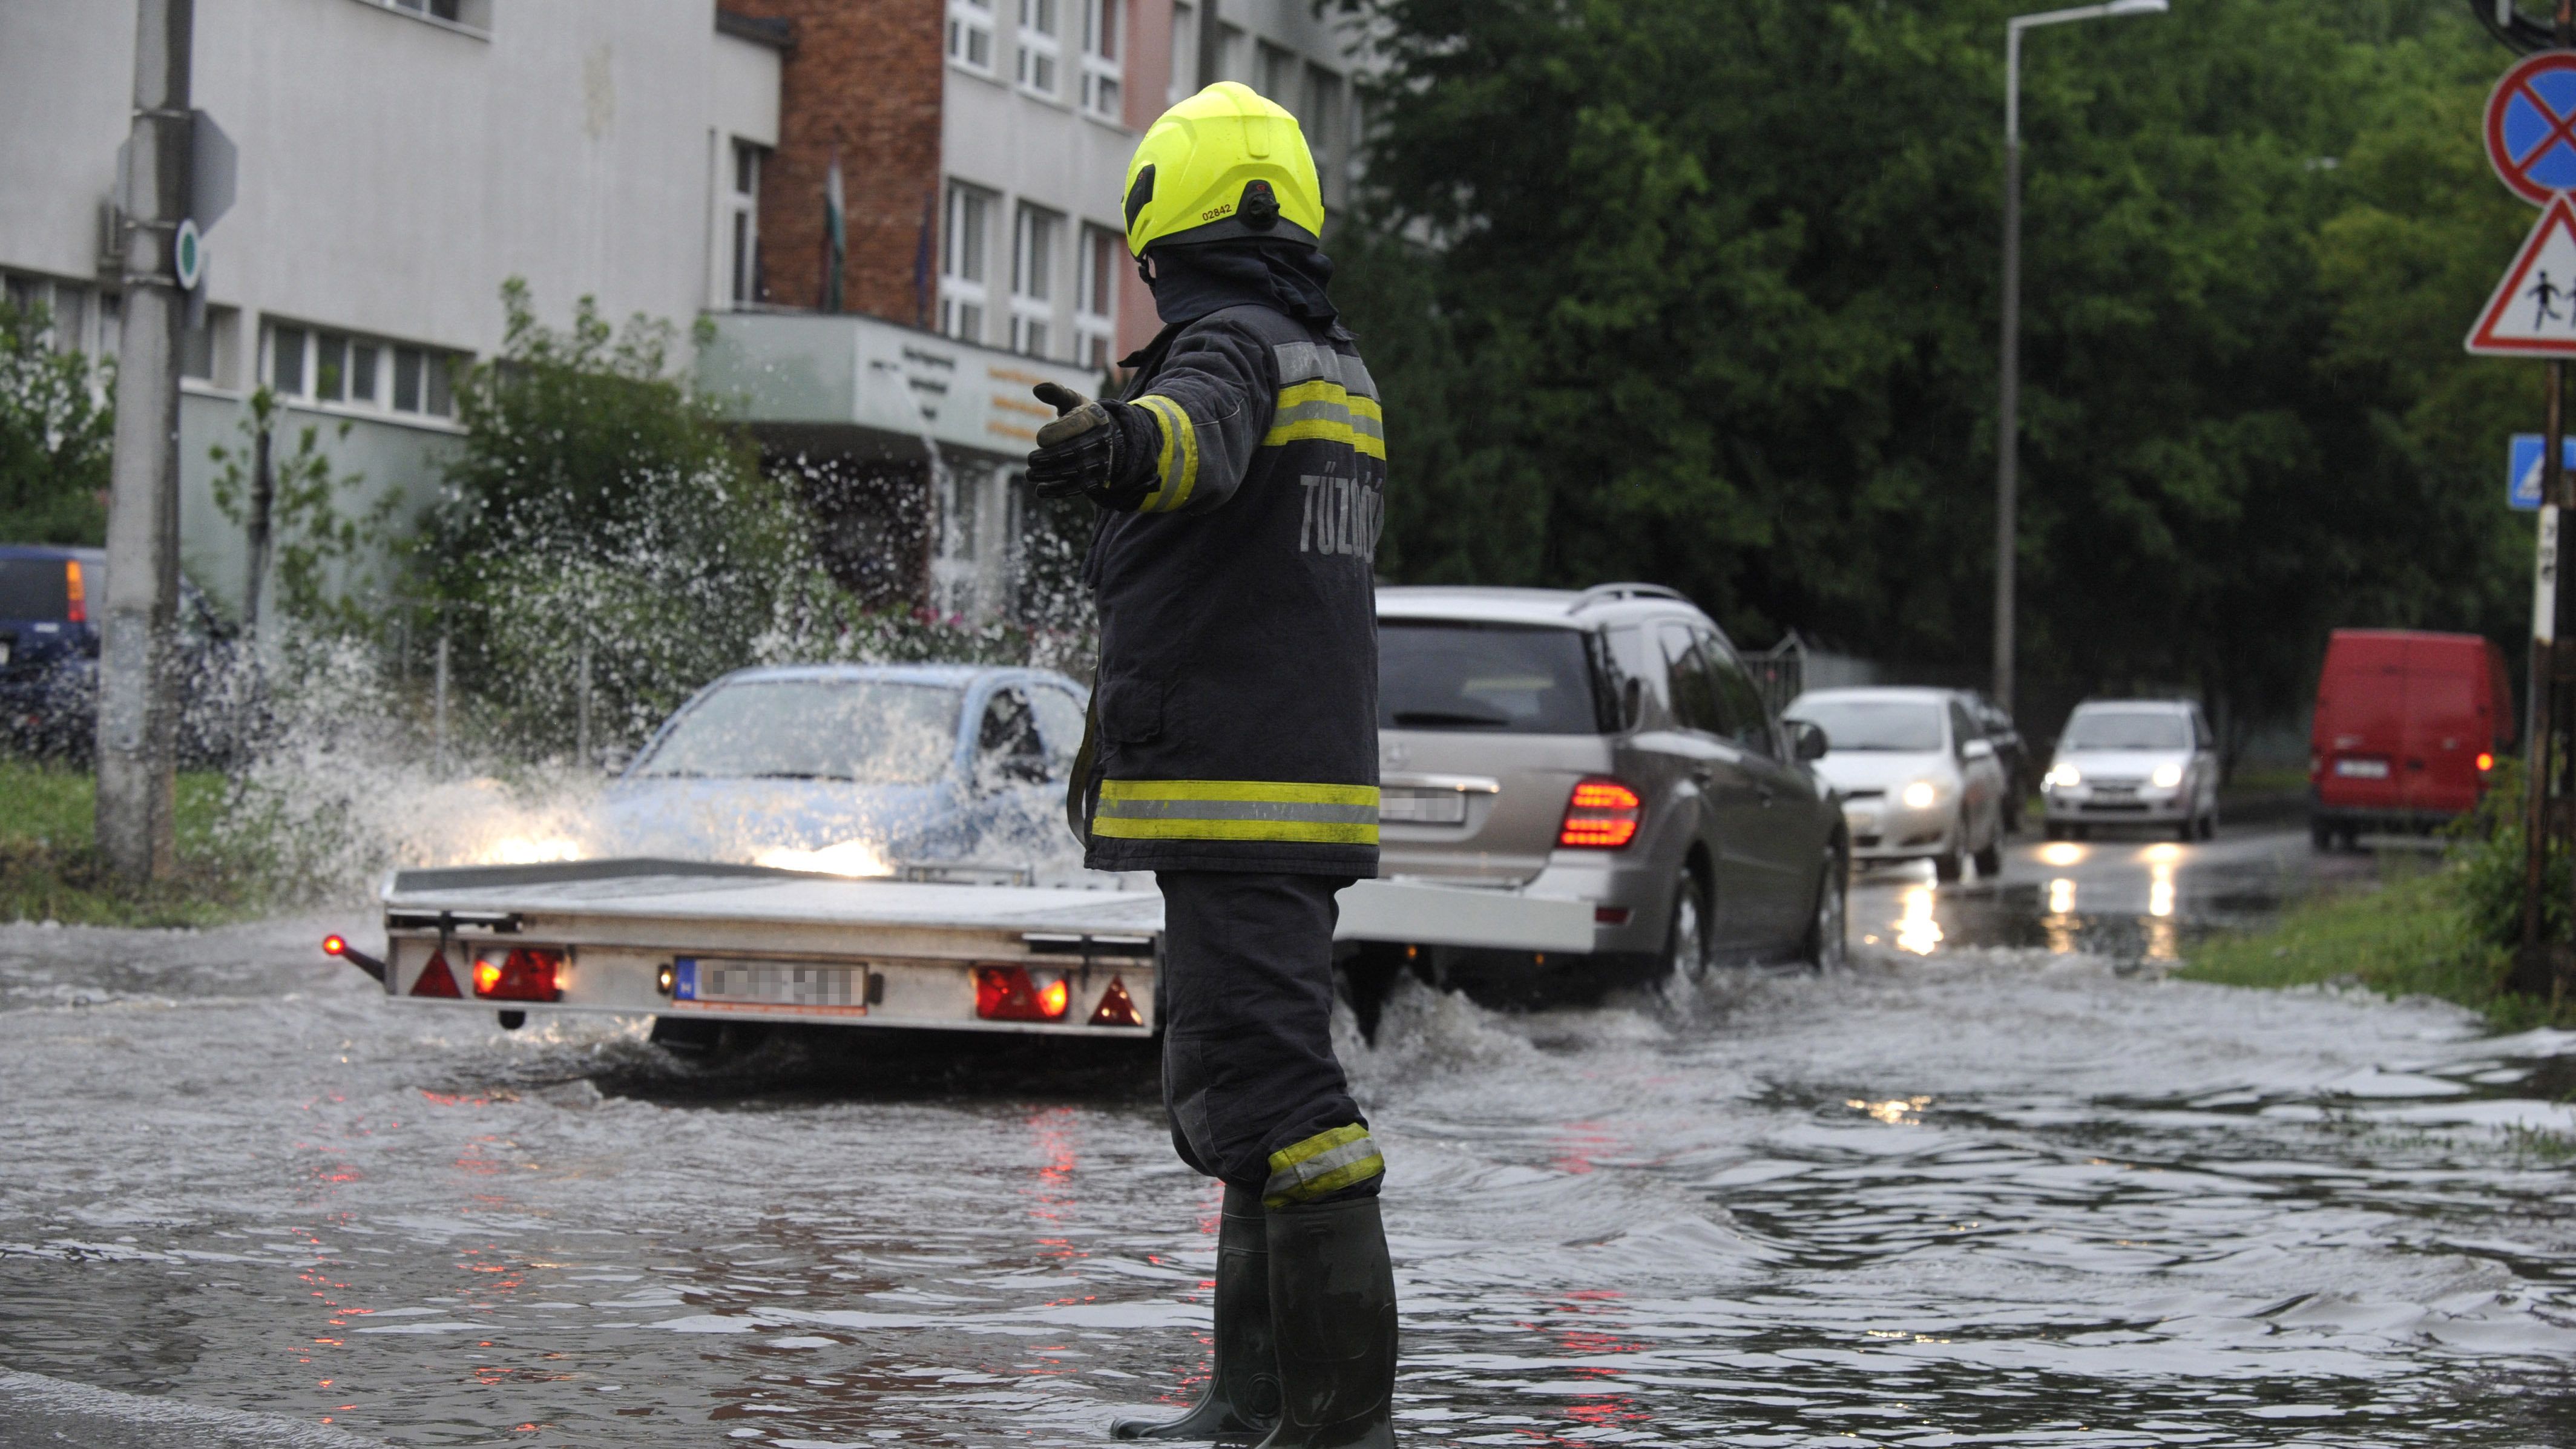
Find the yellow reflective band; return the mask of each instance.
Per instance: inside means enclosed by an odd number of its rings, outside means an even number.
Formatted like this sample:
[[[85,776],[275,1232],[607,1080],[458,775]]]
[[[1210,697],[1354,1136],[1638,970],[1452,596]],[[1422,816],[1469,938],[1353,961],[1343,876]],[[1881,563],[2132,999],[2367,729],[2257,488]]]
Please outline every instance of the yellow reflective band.
[[[1230,781],[1104,780],[1092,826],[1094,836],[1134,839],[1257,841],[1327,844],[1375,845],[1379,839],[1377,787],[1293,782]]]
[[[1272,1172],[1264,1187],[1264,1205],[1274,1209],[1314,1200],[1383,1173],[1386,1164],[1364,1126],[1354,1123],[1315,1135],[1269,1156]]]
[[[1379,787],[1293,782],[1236,781],[1120,780],[1114,779],[1101,782],[1100,798],[1104,803],[1131,800],[1177,800],[1250,801],[1300,804],[1377,806],[1381,797]]]
[[[1383,438],[1357,430],[1352,424],[1325,419],[1308,419],[1275,426],[1263,440],[1263,446],[1277,446],[1294,441],[1317,440],[1346,444],[1363,455],[1384,460],[1387,456]]]
[[[1105,815],[1094,819],[1091,830],[1095,836],[1134,839],[1186,839],[1368,845],[1379,844],[1379,826],[1373,822],[1364,823],[1270,820],[1134,819]]]
[[[1140,511],[1172,511],[1184,505],[1194,488],[1199,454],[1194,428],[1184,408],[1166,396],[1150,394],[1137,400],[1138,404],[1154,412],[1163,424],[1163,446],[1157,463],[1158,487],[1142,505]]]

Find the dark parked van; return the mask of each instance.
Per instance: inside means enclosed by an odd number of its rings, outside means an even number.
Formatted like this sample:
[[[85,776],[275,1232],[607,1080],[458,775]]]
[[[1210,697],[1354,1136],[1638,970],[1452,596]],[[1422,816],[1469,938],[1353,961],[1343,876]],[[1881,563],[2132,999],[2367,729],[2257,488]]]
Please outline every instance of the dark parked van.
[[[2311,747],[2311,830],[2317,847],[2348,846],[2363,831],[2426,831],[2473,810],[2491,779],[2496,756],[2512,747],[2516,731],[2511,687],[2501,648],[2480,636],[2403,631],[2337,630],[2331,637],[2319,685]]]

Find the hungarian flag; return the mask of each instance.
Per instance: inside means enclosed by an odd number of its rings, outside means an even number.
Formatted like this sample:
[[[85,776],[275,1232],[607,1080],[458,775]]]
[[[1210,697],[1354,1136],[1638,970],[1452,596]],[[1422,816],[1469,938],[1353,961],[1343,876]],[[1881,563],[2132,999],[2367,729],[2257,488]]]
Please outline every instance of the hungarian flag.
[[[830,314],[843,311],[843,274],[846,257],[846,226],[842,172],[838,153],[836,148],[830,161],[825,190],[825,277],[822,310]]]

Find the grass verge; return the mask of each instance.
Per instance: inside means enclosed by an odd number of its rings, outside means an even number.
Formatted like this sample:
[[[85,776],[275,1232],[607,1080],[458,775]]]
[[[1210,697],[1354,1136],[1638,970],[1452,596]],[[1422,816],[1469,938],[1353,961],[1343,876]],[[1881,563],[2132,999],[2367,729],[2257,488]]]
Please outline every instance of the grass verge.
[[[209,925],[246,918],[260,909],[255,873],[218,832],[227,787],[219,772],[183,772],[177,780],[176,867],[171,878],[136,889],[116,879],[96,850],[93,831],[95,780],[91,773],[14,759],[0,759],[0,919],[149,927]]]
[[[2576,1023],[2576,1002],[2559,1005],[2504,989],[2513,953],[2481,925],[2472,892],[2471,867],[2455,859],[2427,868],[2399,869],[2379,889],[2326,896],[2290,908],[2273,927],[2256,933],[2210,938],[2191,950],[2177,977],[2261,989],[2337,983],[2360,986],[2390,998],[2428,995],[2479,1010],[2499,1031]]]

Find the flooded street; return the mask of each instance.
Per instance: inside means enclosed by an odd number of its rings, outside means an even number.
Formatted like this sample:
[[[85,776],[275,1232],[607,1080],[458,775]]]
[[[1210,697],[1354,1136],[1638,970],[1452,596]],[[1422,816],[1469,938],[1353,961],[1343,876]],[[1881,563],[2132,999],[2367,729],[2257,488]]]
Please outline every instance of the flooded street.
[[[1343,1046],[1392,1167],[1386,1198],[1405,1318],[1398,1424],[1418,1442],[1808,1445],[2532,1445],[2576,1442],[2565,1367],[2576,1348],[2576,1182],[2548,1134],[2576,1130],[2576,1035],[2486,1036],[2463,1010],[2335,993],[2252,993],[2164,979],[2162,968],[2197,930],[2251,921],[2320,878],[2369,875],[2366,859],[2311,857],[2304,834],[2242,827],[2209,844],[2018,845],[2000,881],[1931,889],[1928,873],[1872,872],[1854,892],[1855,965],[1840,973],[1735,972],[1695,997],[1505,1014],[1407,985],[1369,1046],[1349,1029]],[[721,1072],[675,1064],[644,1043],[640,1019],[501,1033],[485,1018],[399,1011],[312,945],[339,918],[191,934],[0,927],[0,1363],[60,1380],[282,1417],[396,1444],[1100,1444],[1114,1409],[1187,1397],[1201,1373],[1217,1194],[1171,1159],[1143,1055],[1024,1054],[972,1042],[942,1059],[773,1051]]]

